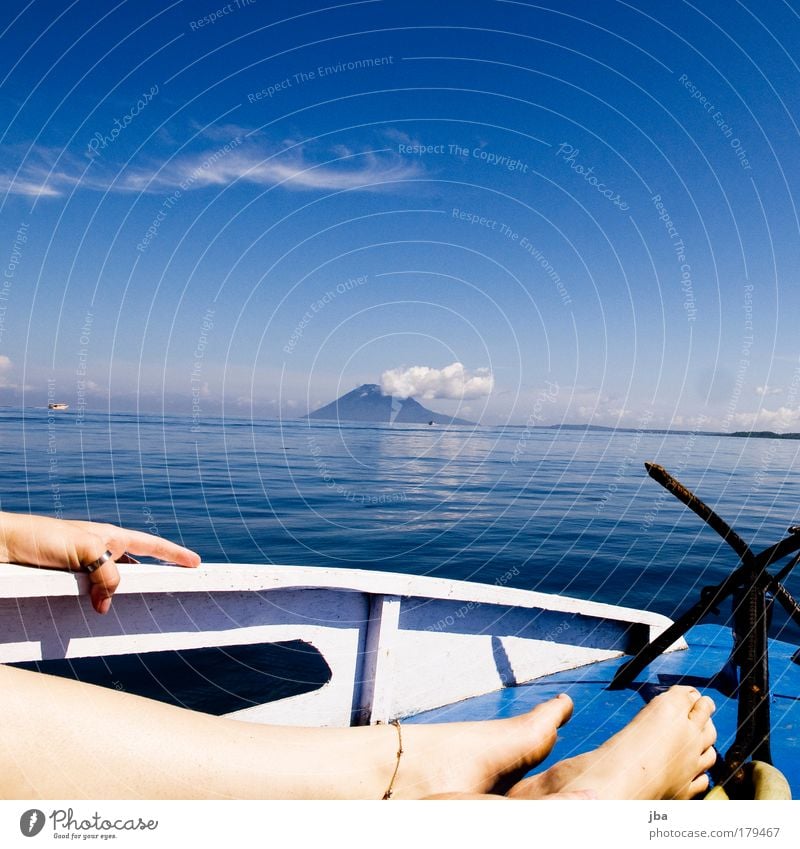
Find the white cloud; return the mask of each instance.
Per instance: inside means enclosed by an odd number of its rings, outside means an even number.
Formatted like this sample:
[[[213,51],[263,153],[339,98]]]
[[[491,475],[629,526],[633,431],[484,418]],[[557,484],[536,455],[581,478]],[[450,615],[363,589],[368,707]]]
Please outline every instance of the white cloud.
[[[56,152],[42,148],[25,152],[22,165],[0,171],[0,191],[31,197],[57,197],[76,187],[98,191],[160,193],[180,187],[185,190],[243,182],[263,186],[281,185],[289,189],[312,190],[334,190],[356,189],[370,191],[380,190],[384,183],[418,177],[423,172],[419,163],[407,160],[388,150],[354,152],[339,146],[321,162],[311,160],[300,150],[266,149],[261,141],[253,141],[240,135],[228,137],[226,143],[202,151],[177,155],[165,161],[117,170],[100,157],[96,158],[87,169],[87,162],[64,152]],[[57,161],[55,168],[48,163]]]
[[[55,197],[60,196],[61,192],[44,180],[30,180],[17,177],[12,174],[2,174],[0,177],[0,193],[21,195],[28,197]]]
[[[347,156],[342,159],[355,159],[355,164],[340,165],[335,163],[315,164],[299,156],[267,156],[261,151],[228,152],[206,168],[205,164],[210,156],[201,154],[177,160],[156,174],[146,171],[130,175],[122,183],[122,188],[150,191],[160,188],[175,186],[192,179],[192,186],[225,185],[240,181],[263,186],[284,185],[288,188],[327,190],[352,189],[375,189],[387,181],[407,179],[418,175],[418,166],[392,157],[382,157],[370,152],[356,157]]]
[[[490,371],[484,368],[478,369],[471,373],[465,369],[461,363],[456,362],[441,369],[424,366],[416,366],[386,370],[381,377],[381,386],[384,393],[400,398],[417,397],[425,400],[440,399],[473,399],[488,396],[494,387],[494,378]]]
[[[5,355],[0,355],[0,388],[15,388],[13,384],[8,381],[8,376],[13,367],[13,363],[9,357]]]
[[[795,432],[800,431],[800,408],[794,407],[782,406],[776,409],[761,409],[753,413],[738,413],[733,416],[733,429],[742,430],[769,430],[779,432],[791,431]]]
[[[760,396],[777,395],[782,394],[783,390],[780,388],[775,388],[766,385],[762,386],[757,386],[755,390],[756,394]]]

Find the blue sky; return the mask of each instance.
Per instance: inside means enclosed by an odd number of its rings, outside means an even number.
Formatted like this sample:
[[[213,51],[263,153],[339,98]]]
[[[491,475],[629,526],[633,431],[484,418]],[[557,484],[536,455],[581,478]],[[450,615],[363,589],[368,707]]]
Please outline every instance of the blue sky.
[[[40,404],[52,395],[79,408],[164,410],[182,414],[294,416],[391,370],[428,374],[426,405],[492,424],[580,422],[655,427],[800,430],[798,161],[800,5],[796,3],[442,2],[277,3],[273,2],[20,2],[3,5],[0,34],[4,57],[2,145],[0,156],[0,404]],[[441,375],[461,362],[467,393]]]

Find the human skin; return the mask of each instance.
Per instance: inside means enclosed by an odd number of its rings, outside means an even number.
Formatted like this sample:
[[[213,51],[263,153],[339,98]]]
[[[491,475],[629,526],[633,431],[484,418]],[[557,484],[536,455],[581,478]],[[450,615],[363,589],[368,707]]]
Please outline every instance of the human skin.
[[[644,708],[632,723],[594,752],[562,762],[529,779],[521,778],[551,752],[559,729],[572,715],[572,702],[566,694],[543,703],[524,715],[501,720],[423,725],[375,726],[352,728],[303,728],[262,725],[217,717],[70,680],[0,665],[0,795],[4,798],[171,798],[381,799],[391,785],[393,798],[486,798],[550,798],[689,798],[708,786],[704,772],[713,762],[713,703],[691,688],[674,687]],[[167,560],[189,568],[200,563],[198,554],[159,537],[110,525],[0,512],[0,560],[77,571],[109,550],[117,560],[130,553]],[[120,576],[112,559],[90,574],[92,604],[99,613],[107,613]]]
[[[106,614],[110,610],[112,597],[120,582],[119,572],[114,561],[130,559],[129,555],[147,556],[171,562],[183,567],[197,567],[201,562],[197,553],[160,537],[103,523],[57,519],[33,515],[0,512],[0,562],[6,562],[79,572],[83,566],[93,562],[109,550],[114,557],[89,575],[91,584],[90,595],[93,607],[99,614]]]
[[[522,780],[510,788],[506,796],[493,798],[524,799],[588,798],[613,800],[630,799],[691,799],[708,788],[709,780],[706,771],[715,763],[716,755],[713,745],[716,739],[716,730],[711,719],[714,709],[714,702],[691,687],[675,686],[655,698],[642,709],[630,723],[596,750],[557,763],[544,772]],[[481,798],[471,795],[447,794],[436,798]]]
[[[304,728],[263,725],[207,715],[110,689],[0,665],[0,698],[4,719],[0,731],[0,797],[9,798],[121,799],[126,798],[198,799],[255,798],[288,799],[381,799],[389,786],[397,762],[398,730],[390,724],[352,728]],[[519,778],[549,753],[558,726],[571,704],[556,698],[519,717],[494,721],[401,726],[403,750],[391,798],[419,798],[438,793],[488,793]]]
[[[206,715],[116,691],[0,665],[0,702],[5,720],[0,729],[0,794],[6,797],[117,798],[383,798],[397,765],[398,731],[392,726],[335,729],[267,726]],[[393,787],[393,798],[416,798],[438,792],[486,793],[510,784],[547,755],[555,740],[556,729],[571,712],[571,703],[555,699],[518,718],[490,722],[402,727],[403,755]],[[201,558],[194,552],[158,537],[105,524],[0,512],[0,561],[77,571],[109,550],[115,559],[127,559],[128,553],[159,558],[188,568],[198,565]],[[107,613],[120,579],[115,563],[111,559],[90,575],[92,605],[100,613]],[[82,724],[89,715],[94,733],[84,734]]]

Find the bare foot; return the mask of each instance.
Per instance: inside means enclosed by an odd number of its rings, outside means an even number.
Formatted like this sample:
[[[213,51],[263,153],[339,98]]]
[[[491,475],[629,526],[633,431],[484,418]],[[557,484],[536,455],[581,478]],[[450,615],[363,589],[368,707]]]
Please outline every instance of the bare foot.
[[[715,707],[712,700],[690,687],[676,686],[655,698],[639,712],[633,721],[595,751],[558,763],[543,773],[522,781],[507,794],[513,798],[541,798],[554,794],[591,789],[599,799],[689,799],[708,788],[708,778],[704,773],[714,763],[716,756],[713,746],[717,734],[711,719]]]
[[[483,794],[494,791],[502,793],[530,769],[545,759],[555,744],[558,728],[570,719],[573,707],[572,701],[565,693],[536,707],[526,714],[508,719],[476,722],[402,726],[403,752],[392,798],[418,798],[435,794],[460,793]]]

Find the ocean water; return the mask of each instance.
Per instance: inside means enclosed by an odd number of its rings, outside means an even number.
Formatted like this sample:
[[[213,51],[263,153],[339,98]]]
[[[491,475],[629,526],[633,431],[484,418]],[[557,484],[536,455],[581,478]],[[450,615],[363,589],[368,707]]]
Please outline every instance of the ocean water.
[[[787,526],[800,523],[800,441],[733,438],[709,435],[538,429],[312,424],[299,420],[192,419],[144,414],[90,414],[7,408],[0,411],[0,460],[4,484],[0,493],[1,509],[114,522],[174,539],[198,551],[205,561],[312,565],[375,569],[471,580],[572,595],[677,615],[705,585],[719,581],[738,563],[735,554],[710,530],[645,474],[644,460],[659,462],[723,516],[757,552],[786,535]],[[772,633],[800,643],[800,632],[777,610]],[[792,592],[800,596],[799,574],[786,582]]]

